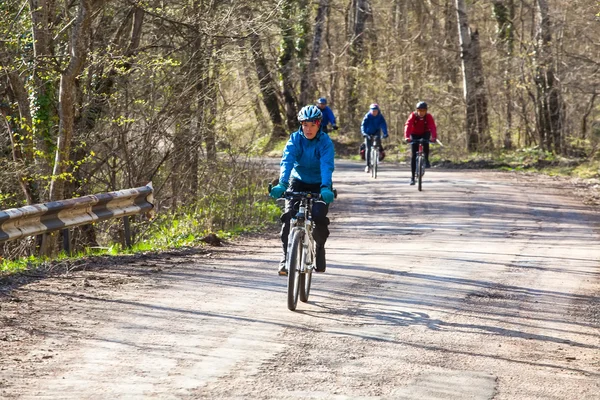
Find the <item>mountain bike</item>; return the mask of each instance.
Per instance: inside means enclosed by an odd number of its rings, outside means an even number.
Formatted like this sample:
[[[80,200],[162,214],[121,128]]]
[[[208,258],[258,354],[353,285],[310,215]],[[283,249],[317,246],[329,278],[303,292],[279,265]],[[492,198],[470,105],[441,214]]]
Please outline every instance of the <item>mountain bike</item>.
[[[372,176],[375,180],[377,177],[377,171],[379,162],[380,154],[380,138],[375,135],[370,135],[369,138],[372,144],[371,146],[369,168]]]
[[[316,255],[315,242],[312,234],[314,227],[311,214],[313,201],[320,198],[320,193],[304,192],[296,192],[288,191],[284,193],[284,198],[298,204],[298,212],[291,218],[287,252],[286,267],[288,271],[287,294],[287,308],[292,311],[296,310],[298,296],[302,302],[307,302],[309,297],[312,279],[312,273],[315,268]]]

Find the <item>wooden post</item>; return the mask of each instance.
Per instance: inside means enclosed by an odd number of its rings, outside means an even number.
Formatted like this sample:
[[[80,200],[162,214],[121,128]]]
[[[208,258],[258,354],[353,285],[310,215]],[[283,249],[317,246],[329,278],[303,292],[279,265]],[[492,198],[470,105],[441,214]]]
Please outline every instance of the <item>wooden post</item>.
[[[131,234],[130,223],[129,216],[125,216],[124,218],[123,216],[124,227],[125,241],[125,245],[128,249],[132,247]]]
[[[72,256],[72,252],[70,240],[70,233],[68,228],[62,230],[63,244],[63,249],[68,256]]]

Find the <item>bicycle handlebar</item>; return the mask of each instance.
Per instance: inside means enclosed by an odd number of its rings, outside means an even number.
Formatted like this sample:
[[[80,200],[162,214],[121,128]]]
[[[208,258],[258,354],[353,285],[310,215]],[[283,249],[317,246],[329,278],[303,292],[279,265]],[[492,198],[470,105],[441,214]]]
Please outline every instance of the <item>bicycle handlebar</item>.
[[[300,199],[304,197],[312,198],[321,199],[321,194],[317,192],[299,191],[297,192],[289,190],[286,190],[280,198],[291,199]],[[337,198],[337,189],[333,188],[332,191],[334,194],[334,198]],[[268,192],[270,192],[274,184],[268,184]]]
[[[418,139],[411,140],[405,139],[406,143],[406,144],[419,143],[439,144],[443,146],[438,140],[434,141],[426,140],[422,138]]]
[[[287,199],[292,199],[305,198],[303,197],[310,198],[315,198],[319,199],[321,197],[320,193],[314,192],[303,192],[301,191],[297,192],[291,191],[287,191],[281,196]]]

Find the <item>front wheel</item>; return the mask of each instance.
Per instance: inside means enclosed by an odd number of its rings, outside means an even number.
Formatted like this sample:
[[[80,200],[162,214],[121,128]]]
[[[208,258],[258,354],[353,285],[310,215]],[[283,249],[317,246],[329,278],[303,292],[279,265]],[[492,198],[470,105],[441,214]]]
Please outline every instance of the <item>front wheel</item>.
[[[291,238],[292,242],[291,253],[289,254],[288,265],[288,276],[287,299],[287,305],[289,310],[293,311],[296,309],[299,292],[300,280],[300,269],[303,261],[302,258],[302,244],[305,232],[302,230],[296,230]]]
[[[376,162],[375,153],[375,147],[376,146],[372,145],[370,155],[370,168],[371,176],[374,177],[375,175]]]
[[[423,167],[423,158],[422,156],[418,156],[417,161],[417,167],[416,165],[418,180],[418,190],[421,191],[422,191],[422,187]]]
[[[373,174],[373,178],[377,179],[377,173],[379,161],[379,151],[377,148],[374,152],[374,160]]]

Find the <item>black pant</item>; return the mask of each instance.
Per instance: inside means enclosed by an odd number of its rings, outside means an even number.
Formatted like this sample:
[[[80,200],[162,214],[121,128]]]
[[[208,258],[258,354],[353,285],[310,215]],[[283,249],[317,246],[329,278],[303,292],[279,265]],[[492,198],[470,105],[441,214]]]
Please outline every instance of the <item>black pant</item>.
[[[312,219],[315,224],[313,231],[313,237],[317,247],[323,247],[330,233],[328,227],[330,222],[327,216],[328,208],[326,202],[314,200],[312,204]],[[288,239],[289,235],[291,218],[297,213],[299,205],[299,201],[286,200],[285,210],[280,219],[282,223],[281,238],[284,255],[287,251]],[[320,192],[320,184],[307,184],[301,181],[293,179],[289,190],[296,191],[301,191]]]
[[[414,180],[416,169],[416,159],[419,147],[419,143],[415,142],[413,140],[424,139],[428,141],[423,144],[423,148],[425,160],[428,160],[429,156],[429,142],[431,134],[429,131],[421,135],[411,135],[411,142],[412,140],[411,147],[411,175]]]
[[[366,137],[365,135],[365,155],[366,165],[369,166],[370,164],[371,149],[372,145],[376,143],[380,145],[381,140],[379,136],[376,136],[374,140],[370,139],[371,135],[367,135]]]

